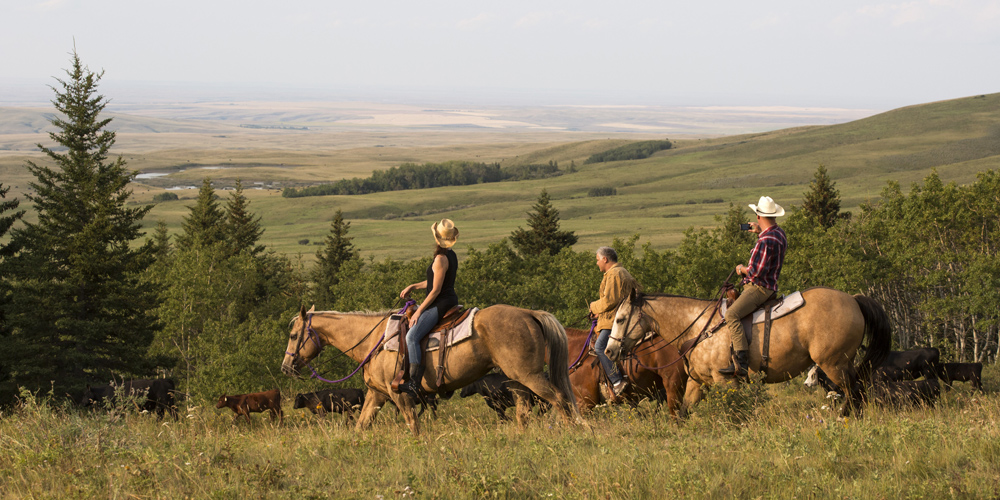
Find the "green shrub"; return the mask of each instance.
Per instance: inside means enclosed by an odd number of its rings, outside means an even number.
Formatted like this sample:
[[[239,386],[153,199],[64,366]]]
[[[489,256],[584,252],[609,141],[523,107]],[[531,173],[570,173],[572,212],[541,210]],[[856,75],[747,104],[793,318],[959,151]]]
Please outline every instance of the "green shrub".
[[[751,376],[751,380],[746,383],[720,384],[714,385],[706,390],[706,398],[696,409],[697,413],[718,422],[739,425],[746,423],[754,419],[758,414],[759,409],[765,405],[770,399],[766,386],[760,378]]]
[[[170,201],[175,201],[179,199],[178,195],[174,193],[168,192],[165,192],[154,195],[153,200],[154,204],[155,203]]]

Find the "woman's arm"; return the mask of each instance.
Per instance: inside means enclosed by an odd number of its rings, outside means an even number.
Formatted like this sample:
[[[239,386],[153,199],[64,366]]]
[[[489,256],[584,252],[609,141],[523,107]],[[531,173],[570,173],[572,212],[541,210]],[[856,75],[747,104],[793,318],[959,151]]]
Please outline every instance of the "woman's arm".
[[[412,284],[406,287],[400,294],[400,298],[404,299],[407,298],[412,291],[418,289],[427,289],[427,282],[425,279],[424,281]]]

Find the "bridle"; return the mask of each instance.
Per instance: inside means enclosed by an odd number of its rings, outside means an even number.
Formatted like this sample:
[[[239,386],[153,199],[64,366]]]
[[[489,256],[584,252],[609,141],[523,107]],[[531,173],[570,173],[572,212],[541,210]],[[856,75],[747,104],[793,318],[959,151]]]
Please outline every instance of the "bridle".
[[[295,352],[284,351],[286,355],[292,356],[293,367],[302,356],[299,353],[305,341],[306,333],[316,345],[318,350],[322,350],[323,346],[318,334],[312,327],[312,320],[314,313],[309,312],[308,317],[308,323],[303,321],[296,343]],[[304,362],[305,366],[309,367],[312,373],[312,377],[327,383],[339,383],[347,380],[354,376],[371,358],[381,345],[385,337],[384,329],[382,335],[365,357],[351,373],[345,377],[337,380],[328,380],[320,375],[310,362]],[[392,314],[391,310],[399,303],[398,298],[386,315],[353,346],[340,352],[332,361],[355,349],[368,339],[377,328]],[[417,305],[414,300],[409,298],[398,314],[404,314],[412,306]]]
[[[639,305],[638,310],[639,308],[638,318],[635,323],[635,324],[626,331],[622,333],[620,337],[609,336],[609,339],[617,341],[623,347],[623,340],[627,337],[631,338],[631,334],[637,326],[639,326],[643,318],[643,314],[642,305]],[[630,310],[626,324],[627,325],[630,323],[637,307],[632,306]]]
[[[735,272],[734,270],[724,281],[713,301],[706,306],[692,322],[671,340],[666,345],[671,345],[688,332],[711,307],[713,313],[709,316],[709,320],[720,310],[722,304],[726,299],[726,291],[733,287],[729,282]],[[696,347],[705,333],[717,330],[724,322],[712,327],[708,321],[699,333],[690,347],[682,353],[679,359],[664,366],[654,368],[657,369],[665,368],[672,365],[685,358],[688,353]],[[624,352],[624,344],[623,340],[627,337],[631,338],[631,334],[637,326],[641,323],[643,316],[643,309],[645,302],[643,299],[638,306],[639,312],[639,316],[635,324],[618,338],[610,337],[612,339],[618,341],[619,345],[622,350],[622,359],[627,357]],[[636,308],[633,306],[629,313],[629,318],[626,324],[630,322]],[[655,369],[650,367],[644,367],[648,369]]]

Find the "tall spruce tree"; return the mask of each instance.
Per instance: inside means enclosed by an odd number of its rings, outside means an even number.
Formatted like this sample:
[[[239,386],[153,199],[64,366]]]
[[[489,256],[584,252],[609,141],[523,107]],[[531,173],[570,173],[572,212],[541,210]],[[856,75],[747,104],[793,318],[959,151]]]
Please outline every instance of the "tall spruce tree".
[[[152,239],[153,243],[153,252],[157,261],[163,261],[168,258],[172,250],[172,245],[170,241],[170,237],[166,223],[162,219],[157,221],[157,225]]]
[[[16,221],[22,219],[25,210],[18,210],[19,199],[4,200],[11,187],[5,187],[0,182],[0,238],[4,237]],[[0,344],[2,344],[2,339],[7,336],[8,332],[6,325],[4,310],[9,299],[8,282],[2,278],[5,274],[3,266],[4,260],[15,252],[15,248],[9,244],[0,244]],[[0,361],[0,383],[8,379],[10,370]],[[6,215],[7,212],[13,212]]]
[[[249,201],[244,194],[241,181],[237,178],[234,192],[230,195],[225,208],[225,227],[226,239],[230,248],[231,254],[235,255],[243,251],[248,251],[252,256],[256,256],[265,250],[265,246],[257,244],[264,232],[260,222],[260,217],[248,211]]]
[[[511,240],[518,253],[523,257],[545,254],[554,255],[564,248],[572,246],[578,241],[578,237],[571,231],[561,231],[559,221],[559,211],[552,206],[547,191],[543,189],[536,203],[533,207],[534,211],[528,213],[528,230],[518,227],[511,235]]]
[[[182,233],[177,236],[177,243],[180,248],[212,247],[226,240],[225,221],[225,214],[219,206],[215,192],[210,178],[205,178],[199,191],[199,195],[195,205],[189,207],[189,215],[185,216],[182,223]]]
[[[315,302],[321,304],[332,304],[335,299],[333,291],[341,280],[341,273],[346,263],[358,259],[359,254],[351,242],[353,238],[348,236],[350,224],[343,219],[342,210],[338,209],[332,221],[330,231],[326,238],[324,248],[316,253],[317,264],[312,273],[312,278],[315,286],[313,296]]]
[[[141,278],[141,272],[153,261],[151,244],[135,247],[134,242],[142,236],[141,221],[151,206],[128,206],[132,193],[127,185],[138,172],[127,169],[122,156],[109,160],[109,152],[115,141],[115,133],[106,128],[111,119],[100,117],[108,101],[96,91],[104,72],[95,73],[84,67],[74,49],[67,80],[56,79],[60,85],[54,88],[57,116],[50,121],[58,131],[48,134],[58,147],[38,146],[52,166],[26,162],[27,169],[37,179],[29,185],[35,193],[26,196],[38,214],[37,221],[11,231],[17,253],[5,261],[3,276],[12,291],[6,309],[10,334],[0,341],[0,364],[9,368],[9,378],[0,392],[7,394],[19,385],[36,391],[54,385],[55,393],[75,392],[87,381],[106,381],[114,375],[127,376],[148,375],[151,368],[146,361],[147,350],[158,325],[152,312],[157,302],[156,294]]]
[[[17,198],[7,200],[7,194],[10,190],[10,186],[4,187],[2,182],[0,182],[0,200],[5,200],[0,202],[0,238],[3,238],[12,227],[14,223],[22,218],[25,212],[24,210],[17,210],[20,202]],[[0,244],[0,259],[12,255],[15,249],[9,244]],[[7,212],[13,212],[6,215]]]
[[[850,217],[850,212],[840,213],[840,206],[841,202],[839,191],[835,188],[835,184],[830,178],[824,165],[820,164],[810,184],[810,190],[804,194],[803,210],[808,218],[826,229],[835,225],[838,220]]]

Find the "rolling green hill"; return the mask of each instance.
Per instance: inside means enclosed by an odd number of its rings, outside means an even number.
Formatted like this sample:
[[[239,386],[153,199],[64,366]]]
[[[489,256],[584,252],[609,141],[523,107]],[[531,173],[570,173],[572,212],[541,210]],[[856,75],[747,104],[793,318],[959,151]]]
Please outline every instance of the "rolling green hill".
[[[639,233],[641,243],[650,242],[659,249],[676,245],[686,227],[710,225],[732,203],[743,206],[769,194],[784,206],[799,205],[818,164],[824,164],[841,192],[844,209],[856,209],[860,203],[877,197],[887,180],[895,180],[908,187],[935,169],[945,181],[969,182],[978,171],[1000,167],[1000,93],[906,107],[840,125],[791,128],[764,133],[697,140],[674,140],[674,149],[659,152],[648,159],[583,165],[588,156],[629,142],[623,138],[559,141],[551,133],[533,144],[521,134],[506,142],[493,138],[479,142],[455,132],[451,145],[439,135],[422,148],[420,135],[377,139],[388,146],[406,141],[406,147],[384,147],[362,142],[335,152],[315,150],[309,136],[286,135],[281,149],[263,141],[258,150],[243,144],[238,150],[200,149],[192,147],[183,151],[185,160],[203,165],[229,165],[225,170],[189,170],[161,178],[157,185],[196,184],[201,177],[210,176],[222,186],[239,176],[247,187],[263,181],[299,186],[328,182],[403,163],[455,160],[496,161],[504,165],[556,162],[564,169],[574,162],[578,172],[546,179],[348,196],[327,196],[285,199],[275,190],[250,190],[251,208],[262,216],[266,231],[263,242],[278,251],[311,260],[337,208],[343,210],[362,255],[380,258],[387,256],[406,259],[426,254],[431,243],[428,230],[431,222],[449,216],[462,228],[460,251],[471,245],[482,248],[525,224],[525,215],[545,187],[562,217],[563,228],[575,231],[580,238],[577,250],[588,249]],[[146,219],[149,228],[162,218],[176,231],[196,192],[181,190],[181,200],[158,204]],[[136,198],[145,203],[163,189],[136,186]],[[587,192],[598,187],[616,187],[617,196],[590,198]],[[166,151],[146,153],[151,162],[157,156],[180,158],[181,153]],[[223,163],[235,154],[247,164]],[[296,136],[305,142],[296,149]]]

